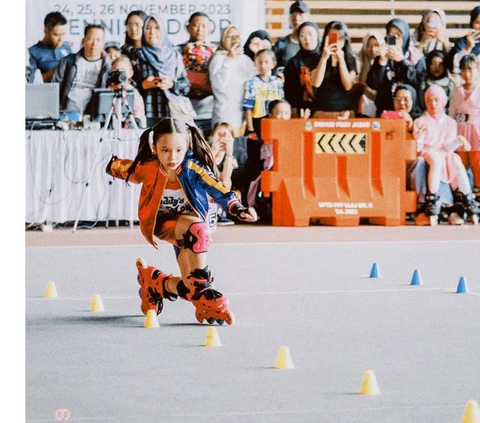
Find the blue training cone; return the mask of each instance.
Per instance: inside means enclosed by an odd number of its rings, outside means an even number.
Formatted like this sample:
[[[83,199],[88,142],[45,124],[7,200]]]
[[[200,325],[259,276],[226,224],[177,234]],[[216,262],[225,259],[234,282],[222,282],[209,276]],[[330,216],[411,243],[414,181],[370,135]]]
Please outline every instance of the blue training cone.
[[[415,286],[419,285],[423,285],[423,281],[421,276],[419,270],[415,269],[412,278],[410,286],[411,285]]]
[[[381,278],[381,275],[380,270],[377,263],[373,263],[373,265],[370,274],[369,278]]]
[[[466,279],[462,276],[463,277],[460,277],[456,292],[456,293],[460,294],[464,294],[469,293],[469,291]]]

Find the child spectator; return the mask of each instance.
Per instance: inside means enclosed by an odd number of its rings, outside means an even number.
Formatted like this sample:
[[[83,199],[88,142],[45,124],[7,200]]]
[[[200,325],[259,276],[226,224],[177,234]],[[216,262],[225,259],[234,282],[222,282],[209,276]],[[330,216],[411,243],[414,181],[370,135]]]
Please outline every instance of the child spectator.
[[[421,22],[416,29],[413,37],[415,43],[418,48],[425,56],[432,51],[437,50],[442,51],[447,54],[451,48],[451,44],[446,33],[447,25],[445,12],[442,9],[436,8],[424,12]]]
[[[393,110],[393,93],[398,84],[410,84],[417,90],[420,84],[423,79],[426,72],[426,65],[425,58],[421,52],[414,46],[410,39],[409,25],[402,19],[395,18],[388,22],[386,26],[388,40],[392,44],[382,46],[380,50],[380,56],[376,58],[367,76],[367,85],[372,89],[377,90],[377,96],[375,101],[377,109],[377,116],[381,115],[383,111]]]
[[[240,34],[237,28],[233,26],[227,26],[222,32],[220,45],[211,59],[209,65],[209,74],[210,82],[214,96],[214,102],[212,118],[212,124],[214,125],[219,122],[229,122],[234,132],[235,137],[243,136],[245,131],[245,122],[243,108],[242,108],[245,89],[245,83],[255,75],[255,70],[253,62],[243,53],[243,49],[240,45]]]
[[[275,66],[276,62],[276,58],[274,52],[268,49],[258,51],[255,57],[255,64],[258,74],[249,81],[246,85],[243,107],[246,115],[247,129],[246,135],[251,135],[247,140],[247,152],[248,156],[247,167],[247,173],[251,181],[255,180],[259,175],[263,167],[260,157],[260,150],[262,145],[261,136],[261,120],[268,114],[268,106],[271,101],[284,99],[284,95],[283,80],[276,76],[272,76],[272,70]]]
[[[462,57],[468,54],[472,54],[476,56],[480,56],[480,5],[471,10],[470,17],[470,25],[471,29],[467,35],[457,40],[449,55],[449,69],[453,74],[457,75],[460,73],[459,64]]]
[[[480,196],[480,79],[480,61],[475,55],[467,55],[462,58],[460,62],[460,75],[464,82],[462,86],[456,88],[452,97],[449,111],[449,115],[456,120],[459,134],[464,136],[471,145],[471,151],[467,152],[462,149],[459,150],[459,154],[466,168],[470,167],[473,174],[474,193],[476,194],[478,200]]]
[[[105,51],[109,56],[112,62],[116,59],[121,56],[121,50],[117,43],[113,41],[112,41],[105,43],[104,51],[105,49]]]
[[[171,118],[165,118],[142,134],[136,158],[132,160],[113,157],[105,169],[111,176],[135,183],[143,184],[139,202],[139,217],[141,230],[148,242],[157,248],[154,237],[174,245],[181,276],[174,276],[148,265],[143,259],[137,259],[138,281],[140,285],[141,309],[145,315],[151,308],[158,314],[163,310],[163,300],[175,301],[179,296],[194,305],[197,322],[234,324],[235,318],[229,307],[229,300],[214,288],[212,275],[208,265],[207,254],[211,243],[210,230],[207,220],[209,209],[208,197],[212,198],[239,219],[249,222],[257,221],[256,210],[244,208],[234,193],[227,190],[218,180],[212,170],[215,166],[211,151],[200,130]]]
[[[447,97],[444,90],[434,84],[425,91],[425,101],[427,108],[427,112],[414,122],[414,137],[416,141],[418,154],[424,158],[429,167],[427,182],[427,189],[425,209],[425,214],[432,226],[437,224],[441,206],[439,193],[440,183],[442,181],[449,183],[454,191],[455,205],[456,211],[449,216],[449,224],[462,224],[465,211],[474,224],[478,224],[479,205],[475,202],[466,170],[460,158],[454,151],[462,146],[466,151],[471,148],[468,142],[463,136],[457,136],[457,123],[444,112],[447,101]]]
[[[424,80],[421,82],[419,90],[419,106],[422,111],[426,110],[426,106],[423,99],[425,91],[432,85],[437,85],[444,89],[448,99],[450,102],[455,86],[455,81],[449,77],[447,67],[445,61],[445,53],[439,50],[434,50],[427,54],[426,61],[427,71]],[[447,111],[449,106],[447,101]]]
[[[300,50],[294,57],[290,59],[285,70],[285,98],[291,104],[293,117],[302,117],[307,109],[313,114],[314,110],[314,88],[312,84],[312,71],[317,67],[321,54],[320,45],[320,41],[318,33],[318,27],[315,23],[309,22],[304,22],[298,29]]]
[[[233,132],[228,123],[222,122],[216,124],[212,130],[212,134],[209,139],[209,144],[218,170],[217,177],[230,192],[233,187],[237,188],[233,183],[233,172],[239,167],[236,159],[234,156],[234,141]],[[234,221],[227,218],[226,211],[220,206],[217,207],[217,226],[227,226],[234,225]]]
[[[137,125],[142,128],[146,128],[146,119],[144,103],[143,99],[138,90],[135,86],[135,82],[132,80],[133,74],[133,69],[132,64],[129,58],[125,55],[121,55],[113,61],[112,66],[112,71],[119,70],[123,70],[126,74],[128,79],[125,88],[128,90],[134,90],[134,105],[129,105],[132,109],[133,115],[136,120]]]
[[[208,137],[212,129],[212,118],[214,97],[213,96],[208,74],[208,64],[216,48],[208,39],[211,32],[211,23],[208,15],[202,12],[195,12],[190,17],[186,27],[189,34],[189,38],[188,42],[178,46],[179,50],[182,55],[184,64],[191,87],[188,96],[197,115],[195,122],[198,127],[203,130],[204,134]]]
[[[315,95],[314,106],[315,111],[312,117],[319,118],[354,117],[354,109],[349,92],[352,87],[357,75],[357,71],[356,62],[351,50],[350,41],[346,25],[342,22],[336,21],[332,21],[326,25],[320,49],[321,56],[317,66],[312,72],[312,85],[317,88]]]

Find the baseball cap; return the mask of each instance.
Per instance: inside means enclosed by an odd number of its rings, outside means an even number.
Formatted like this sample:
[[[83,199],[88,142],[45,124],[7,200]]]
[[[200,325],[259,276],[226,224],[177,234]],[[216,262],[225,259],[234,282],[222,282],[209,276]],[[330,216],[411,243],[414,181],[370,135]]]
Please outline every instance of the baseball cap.
[[[310,13],[310,10],[304,1],[295,1],[290,7],[290,14],[295,13],[293,12]]]

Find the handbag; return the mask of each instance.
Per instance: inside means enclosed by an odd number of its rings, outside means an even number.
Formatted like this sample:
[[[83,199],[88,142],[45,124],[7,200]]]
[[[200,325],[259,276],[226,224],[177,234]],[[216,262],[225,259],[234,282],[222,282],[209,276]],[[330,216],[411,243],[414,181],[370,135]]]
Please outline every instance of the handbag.
[[[195,111],[189,98],[183,96],[179,96],[174,94],[168,90],[164,90],[165,94],[167,98],[171,117],[172,117],[184,123],[191,123],[197,116]]]

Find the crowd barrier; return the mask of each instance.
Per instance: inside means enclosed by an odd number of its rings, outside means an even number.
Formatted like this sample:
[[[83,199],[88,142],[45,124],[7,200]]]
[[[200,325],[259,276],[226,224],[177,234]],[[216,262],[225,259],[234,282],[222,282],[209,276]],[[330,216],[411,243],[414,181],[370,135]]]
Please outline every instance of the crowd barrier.
[[[309,226],[311,219],[318,219],[322,225],[345,226],[357,226],[363,218],[372,224],[396,226],[405,224],[406,213],[416,211],[416,194],[406,190],[406,162],[416,158],[415,141],[406,139],[404,120],[370,119],[330,120],[324,119],[293,119],[289,120],[263,119],[262,124],[262,136],[266,143],[273,143],[274,166],[272,170],[263,171],[261,177],[261,190],[267,198],[272,192],[272,222],[274,226]]]

